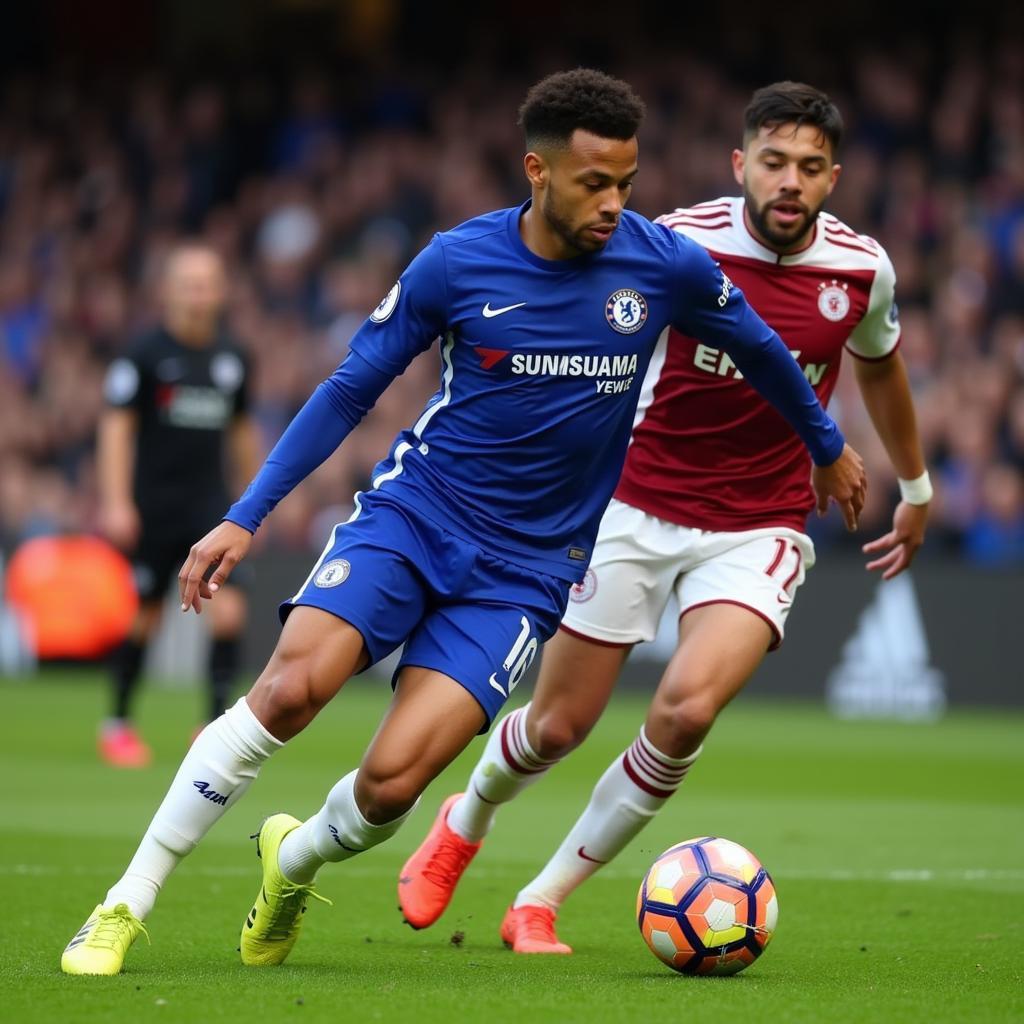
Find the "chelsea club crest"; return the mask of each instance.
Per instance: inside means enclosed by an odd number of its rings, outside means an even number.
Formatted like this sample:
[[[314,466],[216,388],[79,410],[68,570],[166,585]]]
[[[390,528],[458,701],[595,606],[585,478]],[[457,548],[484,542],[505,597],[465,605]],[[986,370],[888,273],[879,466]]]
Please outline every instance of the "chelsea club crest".
[[[606,305],[606,317],[611,327],[618,332],[624,334],[631,334],[643,327],[648,316],[648,307],[646,301],[642,295],[633,289],[621,289],[614,292],[608,299]]]

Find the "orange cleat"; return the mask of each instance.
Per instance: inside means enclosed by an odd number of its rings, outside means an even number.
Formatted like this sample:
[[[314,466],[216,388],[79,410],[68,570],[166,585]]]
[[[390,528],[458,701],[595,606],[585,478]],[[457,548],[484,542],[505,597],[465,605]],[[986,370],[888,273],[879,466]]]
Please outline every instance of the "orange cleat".
[[[481,846],[483,842],[470,843],[447,826],[448,812],[463,794],[459,793],[449,797],[443,802],[433,825],[425,840],[408,860],[401,871],[398,887],[399,907],[406,922],[416,929],[429,927],[442,915],[449,903],[460,878]]]
[[[122,722],[103,725],[98,741],[98,752],[101,760],[112,766],[127,768],[141,768],[149,765],[152,758],[151,750],[132,725]]]
[[[572,948],[566,944],[559,941],[555,929],[556,913],[545,906],[525,905],[517,908],[511,906],[506,913],[500,929],[501,938],[505,945],[516,953],[531,954],[572,954]]]

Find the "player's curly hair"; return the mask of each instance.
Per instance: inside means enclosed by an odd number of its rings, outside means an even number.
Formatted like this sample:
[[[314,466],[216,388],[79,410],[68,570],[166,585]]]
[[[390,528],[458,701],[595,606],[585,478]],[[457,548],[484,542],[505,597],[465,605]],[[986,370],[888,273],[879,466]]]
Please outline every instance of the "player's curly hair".
[[[529,91],[519,111],[519,123],[524,130],[528,148],[533,149],[540,145],[563,147],[567,145],[574,131],[581,129],[603,138],[627,140],[636,135],[645,113],[644,103],[627,83],[594,69],[578,68],[573,70],[552,74],[534,85]]]
[[[774,129],[784,124],[807,125],[818,128],[824,137],[829,140],[833,156],[837,153],[843,135],[843,122],[839,110],[825,93],[807,84],[790,81],[781,81],[755,91],[744,113],[744,138],[745,142],[758,133],[762,127]]]

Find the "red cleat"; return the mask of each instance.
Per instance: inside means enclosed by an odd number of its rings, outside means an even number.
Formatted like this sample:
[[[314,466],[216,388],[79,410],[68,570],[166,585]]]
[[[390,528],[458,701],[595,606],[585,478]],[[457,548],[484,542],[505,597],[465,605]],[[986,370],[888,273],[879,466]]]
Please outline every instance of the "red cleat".
[[[463,794],[449,796],[443,803],[428,836],[408,860],[401,871],[398,887],[399,906],[406,922],[416,929],[429,927],[441,916],[451,900],[458,882],[483,842],[470,843],[447,826],[447,819],[450,809]]]
[[[151,750],[132,725],[125,723],[118,723],[103,726],[98,741],[98,752],[101,760],[115,767],[140,768],[148,766],[152,758]]]
[[[531,954],[572,954],[572,948],[566,944],[559,941],[555,929],[556,913],[545,906],[525,905],[517,908],[510,907],[506,913],[500,929],[501,938],[505,945],[516,953]]]

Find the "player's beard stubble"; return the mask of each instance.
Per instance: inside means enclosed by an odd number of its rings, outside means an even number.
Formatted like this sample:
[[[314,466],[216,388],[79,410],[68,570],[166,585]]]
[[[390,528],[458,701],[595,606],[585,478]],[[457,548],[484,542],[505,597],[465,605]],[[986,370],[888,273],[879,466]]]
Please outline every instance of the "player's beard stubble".
[[[549,188],[544,196],[542,210],[545,219],[558,236],[562,239],[571,250],[578,254],[591,253],[603,249],[606,243],[587,237],[584,233],[591,225],[587,224],[576,226],[557,199],[554,189]]]
[[[817,207],[810,209],[798,199],[784,197],[766,202],[763,206],[759,204],[745,184],[743,191],[747,214],[758,234],[773,247],[781,251],[803,244],[824,205],[824,199]],[[769,216],[770,211],[775,204],[801,207],[803,215],[795,224],[788,228],[780,230],[772,225]]]

